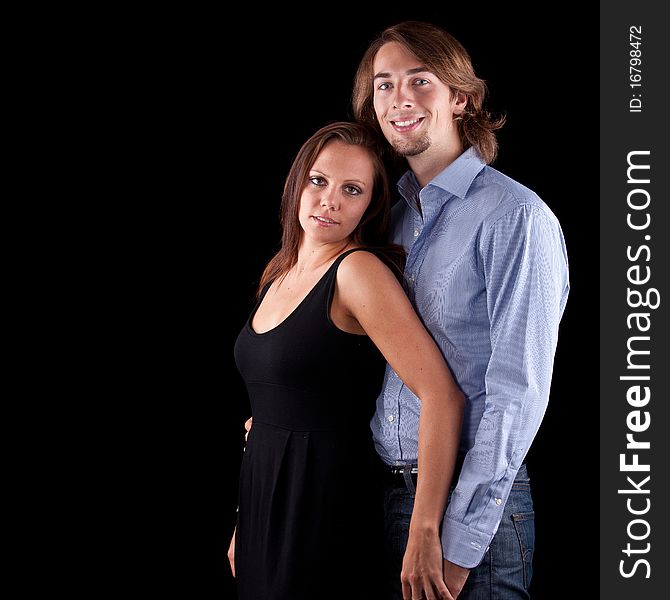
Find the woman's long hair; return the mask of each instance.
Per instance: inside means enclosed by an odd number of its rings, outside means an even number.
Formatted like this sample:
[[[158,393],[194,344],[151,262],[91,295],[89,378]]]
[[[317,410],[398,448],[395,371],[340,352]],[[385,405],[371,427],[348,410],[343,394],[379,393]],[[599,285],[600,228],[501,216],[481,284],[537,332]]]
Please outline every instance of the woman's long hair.
[[[352,241],[358,245],[374,250],[396,274],[401,280],[406,255],[402,247],[388,243],[390,216],[390,196],[388,179],[382,158],[383,146],[379,136],[373,128],[361,123],[335,122],[320,129],[303,144],[294,160],[285,183],[281,205],[282,244],[280,250],[270,261],[263,272],[258,289],[259,294],[268,282],[283,276],[296,264],[302,231],[299,219],[300,197],[308,181],[309,173],[317,158],[325,146],[332,141],[337,140],[349,145],[359,146],[367,150],[372,160],[374,168],[374,179],[371,201],[360,222],[352,234]]]
[[[394,42],[398,43],[415,56],[426,68],[437,76],[454,94],[461,92],[468,98],[464,112],[456,122],[464,149],[474,147],[487,165],[494,161],[497,153],[497,142],[495,133],[505,122],[505,117],[495,118],[484,110],[483,106],[487,90],[485,82],[476,76],[469,55],[463,46],[452,36],[440,28],[431,24],[414,21],[407,21],[388,28],[370,44],[359,65],[355,78],[352,96],[352,105],[356,119],[379,129],[373,105],[373,67],[375,58],[380,48],[387,43]]]

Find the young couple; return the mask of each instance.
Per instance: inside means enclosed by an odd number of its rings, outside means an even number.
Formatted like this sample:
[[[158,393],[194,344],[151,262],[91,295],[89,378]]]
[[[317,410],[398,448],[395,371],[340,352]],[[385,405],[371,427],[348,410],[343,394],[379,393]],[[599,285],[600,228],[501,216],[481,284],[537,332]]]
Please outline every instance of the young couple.
[[[406,22],[387,29],[370,45],[359,66],[352,94],[356,123],[335,123],[322,128],[302,146],[289,172],[282,200],[282,248],[262,273],[257,304],[236,342],[235,357],[250,394],[253,418],[241,469],[239,516],[228,554],[242,600],[317,599],[528,599],[534,534],[530,484],[523,461],[546,410],[559,324],[569,291],[567,253],[557,218],[535,193],[488,166],[496,155],[495,130],[502,125],[483,111],[485,84],[477,78],[466,50],[448,33],[426,23]],[[390,213],[389,190],[376,134],[379,130],[410,168],[397,184],[402,198]]]

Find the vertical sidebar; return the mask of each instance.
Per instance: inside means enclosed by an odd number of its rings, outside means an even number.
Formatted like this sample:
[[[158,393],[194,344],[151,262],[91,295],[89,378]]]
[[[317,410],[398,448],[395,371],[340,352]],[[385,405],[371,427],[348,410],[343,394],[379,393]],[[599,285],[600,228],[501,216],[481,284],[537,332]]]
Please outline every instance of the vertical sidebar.
[[[636,598],[646,600],[667,597],[665,581],[668,522],[667,490],[670,428],[668,416],[669,348],[667,305],[670,300],[668,284],[668,264],[670,231],[668,181],[670,166],[668,146],[668,95],[663,84],[667,75],[668,35],[658,2],[639,1],[633,2],[601,2],[600,45],[600,384],[601,487],[600,496],[600,569],[601,599]],[[575,111],[588,118],[588,109]]]

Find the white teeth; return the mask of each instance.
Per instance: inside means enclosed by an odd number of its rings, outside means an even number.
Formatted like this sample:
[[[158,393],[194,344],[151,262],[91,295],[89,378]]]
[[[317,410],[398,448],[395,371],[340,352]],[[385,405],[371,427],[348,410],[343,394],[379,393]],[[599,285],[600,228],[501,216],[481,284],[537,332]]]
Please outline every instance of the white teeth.
[[[320,221],[327,223],[335,223],[335,221],[321,217],[317,216],[315,218]]]
[[[419,122],[419,118],[414,120],[406,121],[395,121],[395,125],[401,127],[405,127],[413,125]]]

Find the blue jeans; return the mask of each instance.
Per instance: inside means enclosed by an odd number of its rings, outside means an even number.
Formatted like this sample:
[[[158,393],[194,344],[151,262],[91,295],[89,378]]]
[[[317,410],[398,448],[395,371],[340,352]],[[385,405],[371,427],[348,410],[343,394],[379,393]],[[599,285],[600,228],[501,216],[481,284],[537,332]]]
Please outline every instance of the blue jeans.
[[[532,575],[532,558],[534,546],[534,516],[529,477],[525,465],[521,466],[515,480],[498,530],[479,565],[472,569],[458,600],[518,600],[530,598],[528,591]],[[411,480],[406,478],[406,485],[396,486],[386,484],[384,492],[386,572],[387,599],[402,600],[402,591],[400,579],[402,561],[408,538],[410,519],[414,501],[414,487]]]

